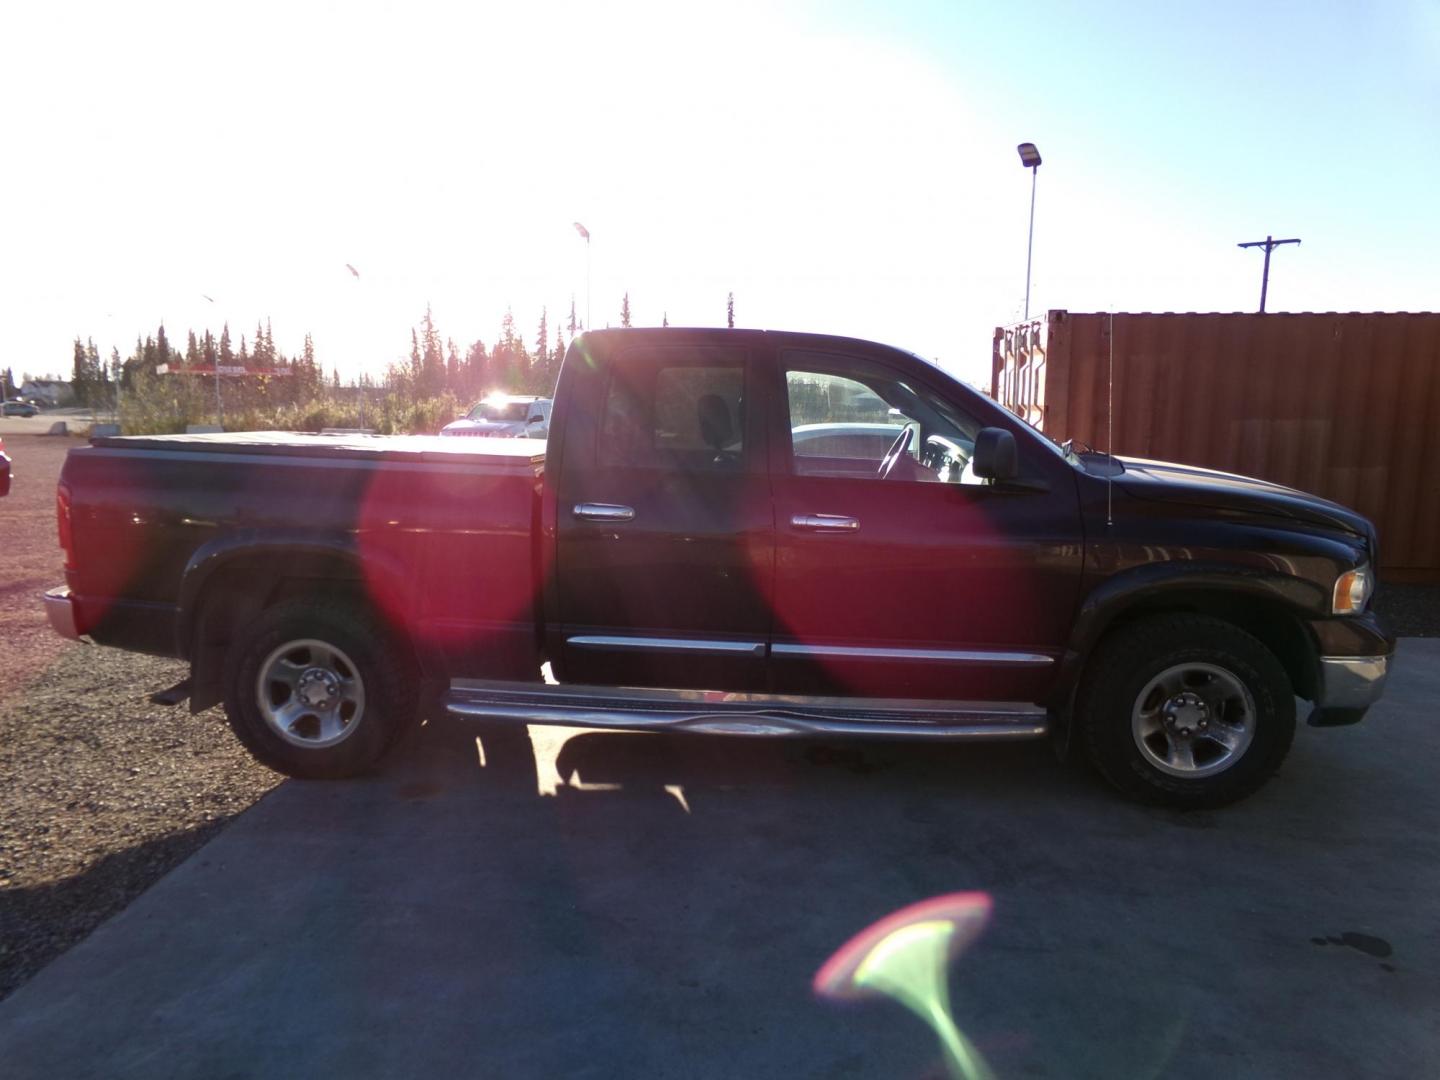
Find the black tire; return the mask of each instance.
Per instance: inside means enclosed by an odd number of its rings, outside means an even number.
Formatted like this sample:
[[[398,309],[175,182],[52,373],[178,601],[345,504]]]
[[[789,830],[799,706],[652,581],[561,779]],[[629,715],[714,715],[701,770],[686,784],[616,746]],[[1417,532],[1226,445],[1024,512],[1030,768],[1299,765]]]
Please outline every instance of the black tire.
[[[1173,614],[1147,618],[1123,627],[1102,641],[1085,671],[1077,701],[1079,733],[1091,764],[1115,787],[1137,800],[1188,809],[1222,806],[1252,794],[1276,772],[1293,742],[1295,726],[1294,690],[1281,663],[1260,640],[1230,623],[1204,615]]]
[[[408,653],[373,615],[354,605],[325,598],[290,601],[263,612],[230,650],[224,679],[226,719],[242,744],[263,764],[287,776],[309,779],[338,779],[373,772],[404,734],[416,725],[419,697],[413,664]],[[306,694],[323,699],[315,706],[286,681],[297,673]],[[261,687],[261,669],[274,675]],[[298,715],[292,725],[285,722],[290,715]]]

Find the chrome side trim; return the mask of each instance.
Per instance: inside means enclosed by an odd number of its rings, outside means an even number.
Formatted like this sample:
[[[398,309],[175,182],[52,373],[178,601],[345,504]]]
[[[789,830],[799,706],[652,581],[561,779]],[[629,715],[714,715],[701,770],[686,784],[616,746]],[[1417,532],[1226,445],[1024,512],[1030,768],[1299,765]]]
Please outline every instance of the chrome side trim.
[[[978,703],[883,699],[850,699],[674,690],[623,689],[456,680],[445,702],[451,715],[528,724],[635,730],[668,730],[710,734],[785,737],[824,735],[865,736],[942,741],[998,741],[1042,738],[1048,733],[1048,713],[1039,706],[1020,703]]]
[[[1372,657],[1320,657],[1321,683],[1318,698],[1314,704],[1319,708],[1334,709],[1362,709],[1374,704],[1381,696],[1388,676],[1389,656]]]
[[[889,661],[929,661],[974,664],[992,664],[1039,667],[1053,664],[1055,658],[1041,654],[1006,651],[891,648],[785,644],[776,644],[771,647],[772,655],[782,656]]]
[[[758,658],[764,658],[766,646],[764,642],[755,642],[611,635],[577,635],[567,638],[567,644],[580,648],[630,652],[635,651],[725,656],[749,655]]]
[[[52,629],[62,637],[77,641],[81,636],[78,631],[73,604],[69,588],[62,586],[48,590],[42,595],[48,621]]]

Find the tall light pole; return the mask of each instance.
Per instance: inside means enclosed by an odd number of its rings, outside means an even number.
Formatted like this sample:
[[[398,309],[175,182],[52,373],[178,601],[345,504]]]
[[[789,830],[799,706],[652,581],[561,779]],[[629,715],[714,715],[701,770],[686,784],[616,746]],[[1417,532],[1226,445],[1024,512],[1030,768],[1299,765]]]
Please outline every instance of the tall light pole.
[[[1265,255],[1262,276],[1262,286],[1259,309],[1259,313],[1265,313],[1271,252],[1274,248],[1284,244],[1300,244],[1301,240],[1297,238],[1274,240],[1272,236],[1267,235],[1264,241],[1247,242],[1238,244],[1239,248],[1264,247]]]
[[[586,243],[587,261],[587,290],[586,327],[590,329],[591,323],[591,258],[590,251],[591,235],[588,229],[576,220],[574,227]]]
[[[1025,288],[1024,318],[1028,322],[1031,286],[1031,262],[1033,250],[1033,231],[1036,183],[1038,175],[1038,168],[1042,162],[1042,158],[1034,144],[1026,142],[1018,145],[1017,149],[1023,166],[1030,169],[1032,173],[1032,194],[1030,206],[1029,227],[1027,243],[1027,262]]]

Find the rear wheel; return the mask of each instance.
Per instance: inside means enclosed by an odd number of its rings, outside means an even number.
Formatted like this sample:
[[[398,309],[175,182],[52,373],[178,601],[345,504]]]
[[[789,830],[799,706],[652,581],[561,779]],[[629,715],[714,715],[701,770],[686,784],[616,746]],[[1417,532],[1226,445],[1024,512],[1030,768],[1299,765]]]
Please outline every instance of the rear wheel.
[[[304,778],[341,778],[365,773],[377,766],[398,738],[415,723],[417,699],[410,663],[375,618],[354,606],[330,601],[296,601],[265,611],[231,652],[225,680],[225,709],[228,721],[242,743],[262,763],[289,776]]]
[[[1107,780],[1134,798],[1180,807],[1206,807],[1227,804],[1253,793],[1280,767],[1293,739],[1295,720],[1293,689],[1281,664],[1262,642],[1235,626],[1205,615],[1168,615],[1141,620],[1118,631],[1101,643],[1082,683],[1077,712],[1089,758]]]

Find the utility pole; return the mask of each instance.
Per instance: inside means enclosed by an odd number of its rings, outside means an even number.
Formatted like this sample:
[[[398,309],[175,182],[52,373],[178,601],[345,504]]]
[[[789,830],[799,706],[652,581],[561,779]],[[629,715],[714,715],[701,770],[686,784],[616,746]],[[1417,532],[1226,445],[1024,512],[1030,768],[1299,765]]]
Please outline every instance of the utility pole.
[[[1265,253],[1262,276],[1262,286],[1260,300],[1259,312],[1265,314],[1271,253],[1274,248],[1286,244],[1300,244],[1301,240],[1296,238],[1276,240],[1267,235],[1264,241],[1247,242],[1236,245],[1241,248],[1264,247]]]

